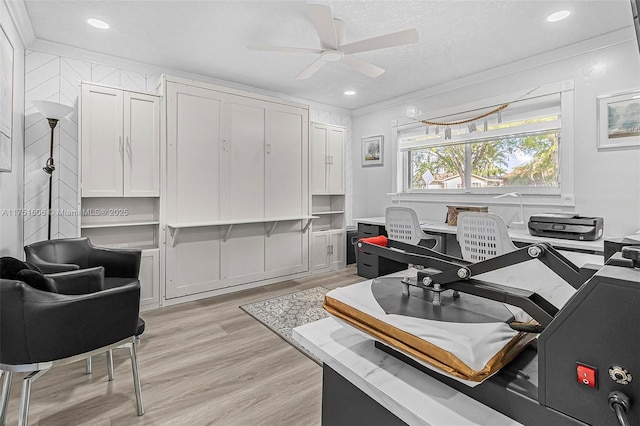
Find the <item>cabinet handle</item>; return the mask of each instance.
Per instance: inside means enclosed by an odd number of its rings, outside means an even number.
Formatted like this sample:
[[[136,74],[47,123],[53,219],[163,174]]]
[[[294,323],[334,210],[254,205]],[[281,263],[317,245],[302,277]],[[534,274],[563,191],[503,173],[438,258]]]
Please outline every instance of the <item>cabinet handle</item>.
[[[325,164],[331,164],[330,161],[330,156],[326,156],[325,160]]]
[[[271,144],[267,144],[266,147],[266,153],[269,154],[271,153]]]
[[[123,156],[123,143],[122,138],[123,137],[119,136],[119,151],[122,158]]]
[[[131,145],[129,136],[127,136],[126,141],[126,147],[128,154],[130,160],[131,160],[132,154]]]
[[[329,246],[330,248],[330,254],[333,254],[334,250],[333,249],[333,245]]]
[[[331,246],[327,246],[327,255],[330,255],[331,253]]]
[[[333,164],[333,155],[331,155],[330,158],[330,164]]]
[[[228,151],[229,145],[228,141],[226,140],[228,139],[223,139],[223,151]]]

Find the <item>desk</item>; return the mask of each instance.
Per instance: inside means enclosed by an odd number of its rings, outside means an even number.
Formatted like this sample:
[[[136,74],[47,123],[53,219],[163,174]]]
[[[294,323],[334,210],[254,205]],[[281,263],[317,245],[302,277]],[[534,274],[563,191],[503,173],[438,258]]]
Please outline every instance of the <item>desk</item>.
[[[538,237],[530,235],[527,230],[509,230],[509,235],[512,241],[531,244],[534,243],[546,242],[557,248],[581,251],[600,255],[604,255],[604,238],[594,241],[588,241],[570,240]],[[442,245],[440,249],[443,253],[446,253],[446,236],[450,234],[457,234],[457,227],[448,225],[445,223],[433,221],[421,221],[421,227],[426,233],[436,235],[441,237]],[[353,219],[359,224],[378,225],[384,228],[385,224],[385,217],[372,217],[366,218]]]
[[[373,339],[351,329],[344,328],[331,317],[298,327],[293,330],[293,339],[323,361],[326,369],[330,369],[404,423],[392,423],[385,419],[365,423],[372,426],[377,425],[401,424],[430,426],[449,425],[463,426],[468,425],[517,426],[521,424],[465,395],[428,375],[420,372],[409,365],[375,348]],[[326,408],[323,401],[323,426],[331,424],[347,424],[343,418],[342,423],[327,422],[324,413]],[[348,404],[353,400],[344,394],[339,394]],[[343,415],[359,415],[351,406],[350,411]]]

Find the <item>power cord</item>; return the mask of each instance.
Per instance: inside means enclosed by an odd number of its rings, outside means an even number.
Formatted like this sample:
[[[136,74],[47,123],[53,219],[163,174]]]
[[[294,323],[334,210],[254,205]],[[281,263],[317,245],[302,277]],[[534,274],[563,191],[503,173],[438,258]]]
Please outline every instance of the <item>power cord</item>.
[[[631,408],[631,403],[629,397],[623,393],[619,391],[611,391],[608,397],[608,403],[610,408],[615,412],[618,422],[620,426],[631,426],[631,424],[626,416],[629,412]]]

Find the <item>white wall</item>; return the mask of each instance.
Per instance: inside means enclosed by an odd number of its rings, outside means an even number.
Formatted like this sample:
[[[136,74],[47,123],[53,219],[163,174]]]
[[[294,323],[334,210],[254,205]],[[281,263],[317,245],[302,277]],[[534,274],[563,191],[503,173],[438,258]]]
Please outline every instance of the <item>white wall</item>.
[[[597,151],[596,96],[640,88],[640,56],[633,29],[629,27],[582,43],[452,82],[354,111],[353,118],[353,211],[354,217],[383,216],[385,207],[391,205],[392,179],[395,170],[392,166],[391,121],[404,117],[408,106],[415,106],[424,113],[517,92],[546,84],[550,84],[572,79],[575,84],[575,172],[575,207],[562,209],[588,216],[601,216],[605,218],[605,235],[626,235],[640,230],[640,147]],[[360,167],[360,139],[376,134],[385,135],[384,167]],[[451,201],[429,201],[428,197],[420,202],[404,203],[416,209],[422,218],[445,221],[446,204],[464,204],[469,202],[469,196],[460,195]],[[517,215],[517,204],[507,205],[500,201],[487,197],[480,202],[510,221]],[[535,212],[560,210],[559,206],[539,206],[530,206],[525,209],[525,218]]]
[[[12,150],[12,169],[10,173],[0,172],[0,212],[4,212],[0,216],[0,256],[11,256],[23,259],[22,241],[23,237],[22,216],[14,211],[23,207],[23,170],[24,112],[24,47],[4,1],[0,5],[0,23],[13,47],[14,78],[13,103]]]
[[[77,219],[72,213],[77,211],[78,189],[78,117],[77,113],[79,82],[86,81],[119,87],[129,90],[145,92],[153,92],[162,73],[181,76],[228,87],[241,87],[232,83],[161,68],[147,64],[123,60],[64,46],[36,42],[40,50],[27,50],[23,70],[24,79],[23,92],[25,117],[24,170],[26,177],[32,171],[44,165],[49,154],[50,130],[46,120],[31,106],[31,100],[49,100],[75,107],[76,111],[57,126],[54,141],[54,157],[56,164],[53,181],[52,208],[59,212],[73,212],[69,215],[60,215],[52,217],[52,239],[78,236]],[[325,105],[310,103],[310,121],[340,125],[347,127],[347,143],[351,133],[350,111]],[[24,216],[24,245],[46,239],[46,217],[38,215]],[[24,188],[24,206],[28,209],[46,208],[48,202],[47,191],[36,187],[26,178]],[[275,94],[242,86],[241,89],[269,95]],[[350,143],[347,149],[347,168],[351,166]],[[346,210],[347,220],[351,219],[350,210]],[[298,102],[309,103],[303,100],[291,99]]]

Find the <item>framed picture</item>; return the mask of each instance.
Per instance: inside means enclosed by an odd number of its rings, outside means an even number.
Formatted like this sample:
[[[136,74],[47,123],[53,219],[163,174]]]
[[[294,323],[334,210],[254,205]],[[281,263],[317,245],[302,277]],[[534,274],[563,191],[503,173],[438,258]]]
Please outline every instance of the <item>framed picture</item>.
[[[12,132],[13,110],[13,48],[2,27],[0,27],[0,172],[10,172],[12,167]]]
[[[598,107],[598,149],[613,148],[635,146],[640,146],[640,90],[617,94],[601,96],[597,97]]]
[[[362,139],[362,166],[379,166],[383,165],[383,135],[375,136],[367,137]]]

